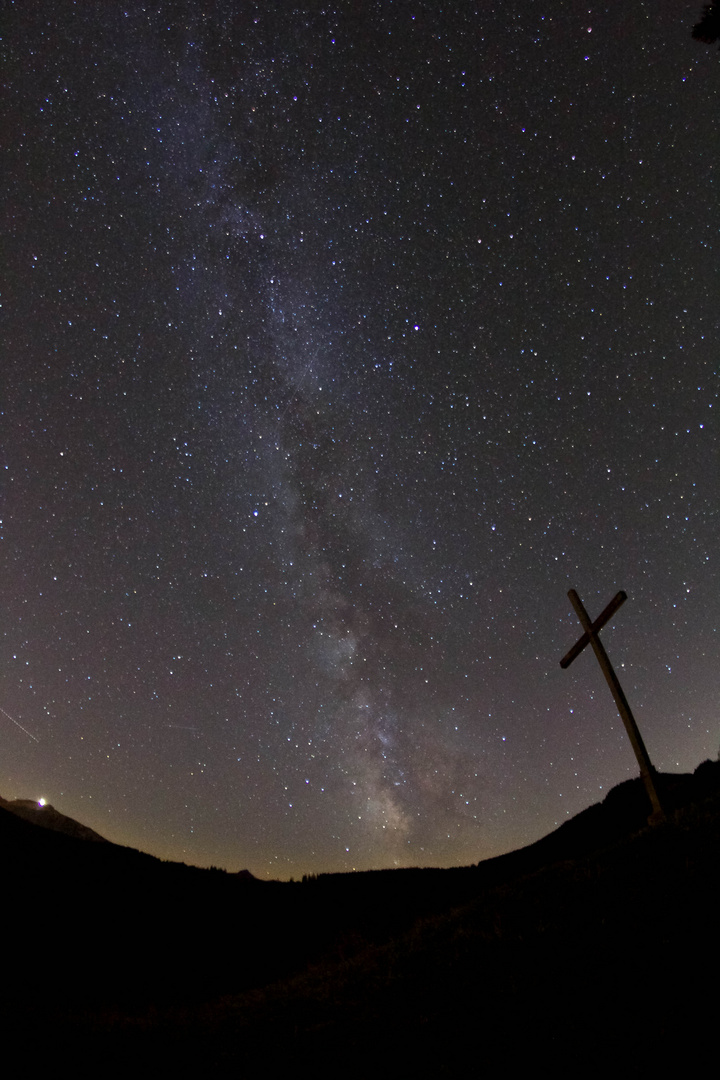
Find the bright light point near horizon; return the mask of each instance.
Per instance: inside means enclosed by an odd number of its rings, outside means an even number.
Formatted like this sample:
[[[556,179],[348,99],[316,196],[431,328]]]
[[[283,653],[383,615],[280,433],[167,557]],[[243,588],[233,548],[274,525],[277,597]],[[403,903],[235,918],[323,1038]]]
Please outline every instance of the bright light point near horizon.
[[[41,798],[39,799],[38,800],[38,805],[39,807],[43,807],[47,804],[45,798]]]

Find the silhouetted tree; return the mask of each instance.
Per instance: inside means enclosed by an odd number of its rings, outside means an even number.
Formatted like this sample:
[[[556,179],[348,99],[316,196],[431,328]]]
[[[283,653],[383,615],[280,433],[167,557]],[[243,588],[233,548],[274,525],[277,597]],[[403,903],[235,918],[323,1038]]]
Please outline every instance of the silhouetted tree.
[[[714,2],[704,6],[702,18],[694,27],[692,33],[693,39],[698,40],[704,43],[711,44],[720,39],[720,3]]]

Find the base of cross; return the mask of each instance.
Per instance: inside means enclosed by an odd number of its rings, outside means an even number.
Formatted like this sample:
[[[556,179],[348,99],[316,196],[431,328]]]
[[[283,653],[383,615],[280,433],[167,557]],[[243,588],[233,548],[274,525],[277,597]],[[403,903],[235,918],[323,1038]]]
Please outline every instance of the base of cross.
[[[645,768],[641,768],[641,776],[651,807],[651,812],[647,819],[648,826],[653,827],[665,823],[667,819],[660,797],[658,790],[658,776],[648,757],[645,763]],[[644,744],[641,749],[645,750]]]
[[[665,823],[667,819],[660,793],[662,789],[662,782],[650,761],[643,744],[642,748],[645,753],[646,759],[642,764],[640,776],[643,782],[650,805],[651,811],[647,819],[648,826],[653,827]]]

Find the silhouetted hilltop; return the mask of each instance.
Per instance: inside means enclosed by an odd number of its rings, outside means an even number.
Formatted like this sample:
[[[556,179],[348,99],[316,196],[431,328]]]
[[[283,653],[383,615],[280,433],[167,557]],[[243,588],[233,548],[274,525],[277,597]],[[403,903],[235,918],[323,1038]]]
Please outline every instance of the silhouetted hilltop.
[[[75,838],[92,842],[107,843],[106,839],[90,828],[59,812],[51,805],[27,799],[4,800],[0,795],[0,806],[31,823]]]
[[[235,876],[240,880],[249,881],[257,881],[258,879],[248,869],[244,869],[237,872]]]
[[[582,857],[646,827],[650,806],[642,780],[639,776],[620,783],[610,790],[603,801],[592,805],[563,824],[547,836],[524,848],[479,863],[478,867],[487,882],[504,880],[520,873],[530,873],[549,863]],[[720,761],[706,760],[697,767],[694,773],[656,773],[656,786],[667,814],[720,791]]]

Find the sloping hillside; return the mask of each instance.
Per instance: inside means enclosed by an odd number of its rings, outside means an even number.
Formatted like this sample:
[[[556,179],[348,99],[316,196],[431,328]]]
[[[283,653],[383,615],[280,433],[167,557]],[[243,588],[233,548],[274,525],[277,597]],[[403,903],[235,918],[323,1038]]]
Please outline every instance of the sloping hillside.
[[[57,811],[52,805],[28,799],[17,799],[8,801],[0,797],[0,807],[35,825],[79,839],[94,842],[106,843],[106,839],[92,829]]]
[[[589,1071],[620,1056],[629,1070],[643,1071],[643,1056],[668,1061],[711,1024],[716,1003],[707,990],[707,973],[717,965],[716,913],[720,881],[720,794],[712,793],[719,766],[709,765],[675,786],[678,808],[664,827],[638,829],[631,807],[645,813],[633,782],[615,789],[602,804],[516,856],[457,871],[424,870],[320,877],[302,884],[248,882],[231,875],[159,862],[138,853],[46,834],[57,847],[41,850],[40,837],[16,834],[14,879],[33,883],[30,895],[19,893],[14,916],[17,970],[22,974],[11,1002],[14,1030],[41,1029],[59,1054],[81,1045],[114,1059],[232,1070],[238,1065],[283,1066],[304,1058],[342,1066],[351,1076],[428,1070],[454,1075],[469,1057],[490,1067],[550,1058]],[[33,827],[16,819],[4,835]],[[45,991],[37,995],[40,970]]]

